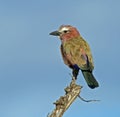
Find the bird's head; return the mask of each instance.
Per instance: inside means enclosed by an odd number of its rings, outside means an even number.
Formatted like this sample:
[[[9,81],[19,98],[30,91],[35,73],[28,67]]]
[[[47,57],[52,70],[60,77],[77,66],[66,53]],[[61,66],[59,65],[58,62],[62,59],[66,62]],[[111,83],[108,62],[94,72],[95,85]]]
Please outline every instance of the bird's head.
[[[68,25],[61,25],[59,29],[56,31],[50,33],[50,35],[59,36],[62,41],[65,41],[76,38],[76,37],[80,36],[80,34],[75,27]]]

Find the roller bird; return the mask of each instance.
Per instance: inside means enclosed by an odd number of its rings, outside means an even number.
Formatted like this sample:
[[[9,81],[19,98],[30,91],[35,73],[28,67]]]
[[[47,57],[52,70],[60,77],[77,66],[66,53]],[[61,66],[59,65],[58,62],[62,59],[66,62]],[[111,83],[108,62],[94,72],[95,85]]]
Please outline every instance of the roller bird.
[[[72,69],[72,73],[74,78],[77,79],[77,77],[80,69],[86,81],[88,86],[92,89],[93,89],[99,86],[99,85],[92,72],[93,72],[94,66],[93,59],[90,48],[89,44],[84,40],[78,30],[74,27],[70,25],[61,25],[57,31],[54,31],[50,33],[50,35],[57,36],[60,38],[61,42],[61,46],[60,46],[62,57],[64,61],[64,62],[68,67]]]

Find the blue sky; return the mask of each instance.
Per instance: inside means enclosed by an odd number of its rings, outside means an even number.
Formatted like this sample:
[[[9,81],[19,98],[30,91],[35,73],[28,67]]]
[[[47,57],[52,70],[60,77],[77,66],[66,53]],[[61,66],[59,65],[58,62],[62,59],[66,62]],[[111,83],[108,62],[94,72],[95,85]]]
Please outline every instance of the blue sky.
[[[19,0],[21,1],[13,0],[2,0],[0,3],[0,117],[46,117],[48,113],[54,109],[53,101],[54,103],[60,96],[64,95],[64,88],[70,83],[71,79],[69,73],[72,71],[63,63],[59,48],[61,42],[55,37],[49,36],[49,32],[56,30],[61,24],[69,24],[77,27],[81,34],[86,40],[90,44],[92,51],[94,59],[95,67],[94,74],[99,82],[100,83],[100,87],[94,90],[89,89],[86,84],[80,72],[77,83],[82,85],[83,87],[81,94],[84,97],[88,99],[100,99],[100,102],[90,103],[85,103],[78,99],[71,106],[64,115],[64,117],[82,116],[87,117],[96,117],[107,116],[111,117],[120,115],[120,92],[119,94],[120,84],[119,86],[120,80],[119,76],[120,74],[120,67],[119,63],[120,57],[120,52],[119,54],[120,46],[120,1],[118,0],[78,0],[74,1],[64,0],[53,0],[49,1],[45,0]]]

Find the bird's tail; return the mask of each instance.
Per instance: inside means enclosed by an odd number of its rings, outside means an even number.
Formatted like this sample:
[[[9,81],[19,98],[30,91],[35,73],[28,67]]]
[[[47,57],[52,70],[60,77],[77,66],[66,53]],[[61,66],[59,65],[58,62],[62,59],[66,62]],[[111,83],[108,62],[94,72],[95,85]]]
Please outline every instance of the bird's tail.
[[[82,70],[82,73],[89,87],[93,89],[94,88],[99,86],[99,85],[92,73],[92,72],[86,70]]]

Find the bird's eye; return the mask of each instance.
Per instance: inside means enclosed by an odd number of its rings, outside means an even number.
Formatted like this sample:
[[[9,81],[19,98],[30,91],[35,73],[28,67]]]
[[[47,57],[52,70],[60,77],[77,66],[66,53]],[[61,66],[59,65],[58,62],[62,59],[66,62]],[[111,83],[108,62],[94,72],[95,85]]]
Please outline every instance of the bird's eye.
[[[67,33],[69,31],[65,30],[64,29],[64,33]]]

